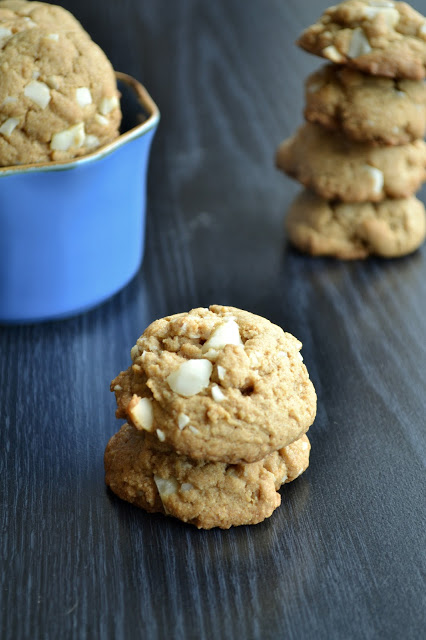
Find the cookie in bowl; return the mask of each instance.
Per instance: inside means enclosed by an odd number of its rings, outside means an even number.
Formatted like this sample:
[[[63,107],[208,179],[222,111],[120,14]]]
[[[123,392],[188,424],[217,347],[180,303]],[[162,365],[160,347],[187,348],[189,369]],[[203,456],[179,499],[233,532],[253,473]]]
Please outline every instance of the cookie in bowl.
[[[0,0],[0,166],[20,165],[69,160],[86,154],[114,140],[119,134],[121,115],[119,95],[115,74],[111,64],[104,53],[69,12],[59,7],[43,3],[23,0]]]

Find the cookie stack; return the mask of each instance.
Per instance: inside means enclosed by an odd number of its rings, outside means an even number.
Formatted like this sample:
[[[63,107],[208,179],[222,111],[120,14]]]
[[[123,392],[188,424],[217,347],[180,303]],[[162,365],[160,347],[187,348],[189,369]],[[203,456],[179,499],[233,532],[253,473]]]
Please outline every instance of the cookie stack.
[[[120,497],[148,511],[170,515],[205,529],[257,523],[270,516],[282,501],[278,490],[282,484],[294,480],[308,467],[310,444],[305,433],[314,420],[316,411],[316,394],[300,353],[301,342],[264,318],[230,307],[212,306],[208,309],[200,308],[156,321],[148,327],[131,351],[133,364],[114,379],[110,387],[115,393],[118,407],[116,415],[128,422],[110,439],[105,452],[106,484]]]
[[[297,45],[309,52],[323,57],[333,62],[307,78],[305,116],[307,123],[278,147],[276,158],[277,166],[308,188],[293,201],[287,216],[286,225],[290,241],[302,251],[315,255],[327,255],[345,259],[364,258],[372,254],[387,257],[396,257],[411,253],[424,241],[426,230],[424,206],[414,195],[426,178],[426,146],[423,140],[426,124],[426,22],[424,17],[405,3],[382,0],[348,0],[326,10],[320,20],[302,33]]]

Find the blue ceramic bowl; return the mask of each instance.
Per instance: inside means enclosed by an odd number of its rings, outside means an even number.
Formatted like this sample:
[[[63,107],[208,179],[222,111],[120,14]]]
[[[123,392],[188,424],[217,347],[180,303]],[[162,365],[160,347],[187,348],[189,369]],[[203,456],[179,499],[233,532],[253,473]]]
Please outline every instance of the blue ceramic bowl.
[[[141,263],[144,247],[146,188],[146,176],[151,143],[159,121],[159,110],[142,85],[128,75],[117,73],[119,88],[122,94],[123,132],[115,141],[88,155],[70,162],[56,162],[0,168],[0,323],[23,323],[66,317],[86,310],[100,303],[121,289],[136,273]]]

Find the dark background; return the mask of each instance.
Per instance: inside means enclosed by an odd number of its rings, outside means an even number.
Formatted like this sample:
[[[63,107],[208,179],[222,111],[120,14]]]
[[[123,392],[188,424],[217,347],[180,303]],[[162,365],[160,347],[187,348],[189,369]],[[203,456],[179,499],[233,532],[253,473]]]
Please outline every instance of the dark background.
[[[302,122],[304,76],[322,63],[293,46],[301,29],[313,22],[327,5],[319,0],[102,0],[70,0],[61,4],[72,11],[106,52],[115,68],[141,79],[159,106],[163,118],[152,148],[148,195],[147,252],[139,274],[126,289],[102,306],[82,316],[61,322],[0,329],[0,457],[1,639],[46,638],[174,638],[321,639],[422,638],[425,630],[426,516],[425,493],[426,247],[408,258],[348,263],[305,257],[288,248],[282,227],[284,212],[299,187],[273,169],[274,148]],[[147,325],[158,317],[213,303],[231,304],[265,316],[302,340],[304,357],[318,394],[318,415],[310,431],[312,450],[310,469],[282,492],[282,505],[269,520],[257,526],[204,532],[166,517],[149,515],[113,497],[103,484],[103,452],[108,439],[118,428],[108,382],[130,362],[130,348]],[[414,3],[425,14],[425,1]]]

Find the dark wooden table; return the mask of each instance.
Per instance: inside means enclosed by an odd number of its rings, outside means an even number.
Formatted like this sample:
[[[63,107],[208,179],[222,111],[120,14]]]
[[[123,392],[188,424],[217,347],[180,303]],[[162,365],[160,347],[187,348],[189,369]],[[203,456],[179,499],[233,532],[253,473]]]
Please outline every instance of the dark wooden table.
[[[152,149],[148,195],[147,251],[141,271],[128,287],[104,305],[80,317],[50,324],[0,328],[1,442],[0,455],[1,639],[122,638],[170,639],[229,638],[266,639],[324,639],[423,638],[425,632],[426,514],[425,493],[426,427],[426,248],[402,260],[345,263],[305,257],[288,248],[282,226],[284,211],[299,187],[278,173],[273,166],[274,148],[302,122],[303,77],[321,63],[292,45],[299,32],[326,8],[321,0],[176,0],[104,0],[100,2],[70,0],[60,3],[72,10],[118,68],[141,79],[159,105],[163,118]],[[318,414],[310,433],[312,448],[310,469],[282,492],[282,506],[271,518],[258,526],[204,532],[171,519],[147,514],[115,498],[103,485],[103,452],[108,439],[118,428],[108,382],[129,363],[129,349],[154,318],[212,303],[235,305],[267,317],[304,341],[303,354],[318,393]],[[426,0],[414,5],[426,14]]]

